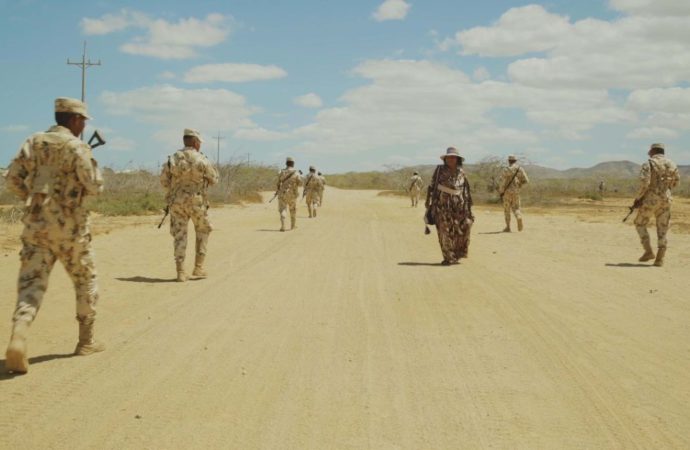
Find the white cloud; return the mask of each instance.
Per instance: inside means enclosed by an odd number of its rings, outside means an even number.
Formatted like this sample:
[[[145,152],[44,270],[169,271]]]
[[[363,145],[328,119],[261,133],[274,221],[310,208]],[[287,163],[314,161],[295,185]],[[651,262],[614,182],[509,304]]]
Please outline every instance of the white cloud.
[[[541,128],[563,136],[579,139],[594,126],[604,123],[624,123],[634,121],[636,114],[613,103],[605,90],[543,89],[496,81],[474,82],[461,71],[427,61],[393,60],[370,60],[362,63],[353,70],[354,74],[370,80],[369,84],[346,91],[340,99],[343,106],[319,111],[314,122],[295,131],[295,135],[305,140],[301,150],[321,153],[325,152],[360,153],[399,148],[402,153],[429,146],[445,148],[450,142],[473,150],[473,159],[491,153],[496,147],[511,148],[539,144]],[[514,108],[523,112],[532,124],[520,128],[499,125],[490,114],[498,108]]]
[[[541,5],[529,5],[524,7],[510,8],[492,27],[478,27],[456,33],[455,37],[456,43],[462,46],[462,54],[477,54],[481,56],[514,56],[532,52],[540,52],[552,49],[557,45],[557,39],[569,31],[571,26],[568,22],[568,18],[549,13]],[[448,43],[443,44],[447,47]]]
[[[626,135],[627,138],[632,139],[644,139],[652,141],[658,141],[662,139],[676,139],[680,134],[676,131],[671,129],[660,127],[644,127],[642,128],[638,128],[633,130]]]
[[[295,98],[294,97],[293,101],[296,105],[308,108],[319,108],[323,106],[323,102],[321,98],[317,94],[313,93],[309,93]]]
[[[25,132],[29,130],[29,127],[25,125],[5,125],[7,126],[0,127],[0,131],[10,133],[14,133]]]
[[[403,20],[406,16],[411,6],[411,5],[404,0],[385,0],[371,16],[378,22],[390,20]]]
[[[609,3],[612,8],[624,12],[632,14],[641,15],[645,14],[650,15],[686,15],[690,14],[690,2],[683,0],[610,0]]]
[[[254,141],[277,141],[290,139],[291,135],[288,133],[272,131],[259,127],[253,128],[243,128],[236,131],[233,136],[233,138]]]
[[[534,56],[513,61],[507,71],[511,81],[537,87],[588,89],[638,89],[673,86],[680,82],[690,80],[690,19],[690,14],[680,14],[688,8],[683,6],[676,15],[630,15],[609,21],[588,18],[572,23],[568,17],[550,13],[537,4],[509,10],[491,27],[478,27],[458,32],[452,42],[462,47],[461,54],[497,57],[519,56],[534,52],[545,53],[545,56]],[[633,10],[634,5],[652,5],[652,2],[628,0],[618,2],[620,7],[627,5],[627,10]],[[670,7],[677,3],[690,4],[686,2],[662,2],[655,10],[675,11]],[[440,45],[444,48],[449,48],[447,40]]]
[[[209,64],[195,67],[189,70],[184,76],[184,81],[191,83],[230,82],[244,82],[262,80],[278,79],[287,76],[287,72],[283,69],[274,65],[241,64],[231,63],[225,63],[223,64]]]
[[[676,87],[667,89],[659,88],[633,91],[628,98],[627,105],[635,110],[648,111],[662,111],[668,113],[685,113],[690,111],[690,88],[685,88]]]
[[[149,56],[164,59],[184,59],[196,56],[198,48],[211,47],[224,41],[230,32],[228,20],[225,16],[216,13],[207,15],[204,19],[191,18],[181,19],[175,24],[162,19],[154,19],[141,12],[124,9],[116,14],[107,14],[98,19],[86,18],[82,19],[81,24],[83,33],[89,35],[104,35],[131,28],[144,29],[147,33],[143,36],[138,36],[121,46],[120,50],[126,53]]]
[[[158,78],[165,80],[171,80],[176,78],[176,74],[172,72],[168,71],[165,71],[158,74]]]
[[[209,136],[219,130],[236,130],[242,128],[257,128],[251,118],[258,110],[249,106],[243,96],[224,89],[182,89],[167,85],[145,87],[123,92],[105,91],[100,98],[108,113],[116,115],[130,116],[139,121],[156,125],[158,128],[152,132],[155,138],[168,144],[180,144],[183,128],[194,128]]]
[[[488,70],[484,67],[480,67],[476,69],[475,69],[472,76],[475,81],[483,81],[488,80],[491,76]]]

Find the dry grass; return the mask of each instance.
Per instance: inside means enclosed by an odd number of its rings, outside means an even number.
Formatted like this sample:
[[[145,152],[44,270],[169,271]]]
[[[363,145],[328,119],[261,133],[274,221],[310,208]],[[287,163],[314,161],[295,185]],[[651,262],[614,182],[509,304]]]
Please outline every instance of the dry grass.
[[[103,172],[105,183],[104,191],[101,195],[87,199],[87,204],[90,210],[103,216],[121,216],[159,214],[165,207],[164,191],[160,184],[159,174],[143,170],[127,172],[118,172],[105,168]],[[258,203],[262,202],[260,192],[273,189],[277,168],[268,166],[242,163],[230,163],[219,166],[220,182],[209,189],[209,202],[216,204],[251,202]],[[6,223],[14,223],[22,210],[15,196],[4,188],[4,178],[0,178],[0,204],[10,207],[0,209],[0,221]]]

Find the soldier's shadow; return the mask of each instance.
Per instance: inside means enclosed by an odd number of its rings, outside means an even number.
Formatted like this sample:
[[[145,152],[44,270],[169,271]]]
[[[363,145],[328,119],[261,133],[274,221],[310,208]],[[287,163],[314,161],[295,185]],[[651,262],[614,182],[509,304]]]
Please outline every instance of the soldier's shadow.
[[[605,266],[610,267],[622,267],[626,268],[635,267],[654,267],[653,265],[640,263],[606,263]]]
[[[442,266],[444,265],[439,262],[440,263],[419,262],[399,262],[398,265],[401,266],[413,266],[411,267],[418,266]]]
[[[33,357],[29,358],[29,364],[32,365],[44,362],[60,359],[70,358],[75,356],[72,352],[67,354],[52,354]],[[4,370],[0,374],[0,381],[12,379],[18,376],[25,375],[20,373],[10,373]],[[5,367],[5,361],[3,358],[0,362],[0,367]]]
[[[258,229],[255,231],[262,232],[280,232],[280,230],[278,229]]]
[[[503,234],[508,234],[508,233],[501,231],[495,231],[491,232],[479,232],[476,234],[486,235]]]
[[[122,277],[116,278],[117,280],[122,281],[130,282],[153,283],[159,283],[176,282],[175,278],[164,279],[160,278],[154,278],[139,276],[132,277],[126,277],[128,278]],[[190,281],[194,281],[191,278]]]

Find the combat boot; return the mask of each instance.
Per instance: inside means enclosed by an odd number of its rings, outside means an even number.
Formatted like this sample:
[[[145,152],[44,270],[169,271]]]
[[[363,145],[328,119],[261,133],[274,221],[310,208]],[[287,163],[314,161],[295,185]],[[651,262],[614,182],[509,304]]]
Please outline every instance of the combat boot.
[[[77,355],[86,356],[95,353],[105,351],[105,345],[102,343],[94,339],[94,321],[93,320],[79,320],[79,340],[74,353]]]
[[[523,222],[522,218],[518,218],[517,221],[518,231],[522,231],[523,229]]]
[[[26,320],[14,321],[12,335],[6,351],[6,357],[5,366],[8,371],[16,373],[27,373],[28,371],[29,364],[27,356],[27,343],[29,324]]]
[[[286,230],[285,227],[285,220],[282,216],[281,218],[281,226],[280,231],[283,232]]]
[[[296,223],[296,217],[292,216],[291,219],[291,230],[295,230],[293,229],[297,228]]]
[[[317,207],[313,208],[313,217],[316,218],[317,214],[317,208],[315,208]]]
[[[663,265],[666,249],[665,247],[659,247],[657,253],[656,258],[654,262],[654,266],[660,267],[664,266]]]
[[[178,261],[176,262],[176,266],[177,276],[176,281],[181,282],[185,282],[188,278],[188,277],[184,269],[184,261]]]
[[[642,242],[645,252],[639,259],[640,262],[645,262],[651,260],[655,258],[655,255],[648,239]]]
[[[204,278],[208,277],[206,272],[203,268],[204,258],[205,260],[205,255],[196,255],[195,264],[195,266],[193,272],[192,271],[192,276],[200,278]]]
[[[511,229],[509,225],[508,225],[501,231],[506,232],[511,232]]]

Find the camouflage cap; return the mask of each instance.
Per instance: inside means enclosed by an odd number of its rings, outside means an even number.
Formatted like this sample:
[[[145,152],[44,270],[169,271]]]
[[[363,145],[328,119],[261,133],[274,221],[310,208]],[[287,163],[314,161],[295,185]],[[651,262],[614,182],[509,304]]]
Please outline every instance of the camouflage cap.
[[[415,171],[414,170],[413,175],[418,175],[418,173],[419,172]]]
[[[55,112],[58,113],[58,112],[79,114],[87,119],[92,119],[88,114],[86,104],[81,101],[77,99],[64,97],[60,97],[55,99]]]
[[[286,163],[291,162],[295,163],[294,162],[294,159],[291,157],[287,157],[286,159]]]
[[[655,149],[665,150],[665,147],[663,143],[654,143],[650,145],[650,150]]]
[[[311,171],[316,171],[315,166],[311,165],[309,167],[310,172]]]
[[[508,155],[508,161],[517,161],[517,157],[515,155],[511,154],[512,155]]]
[[[202,138],[201,139],[201,134],[197,130],[186,128],[184,131],[183,136],[186,137],[194,137],[198,139],[199,139],[199,141],[203,143],[204,142]]]

